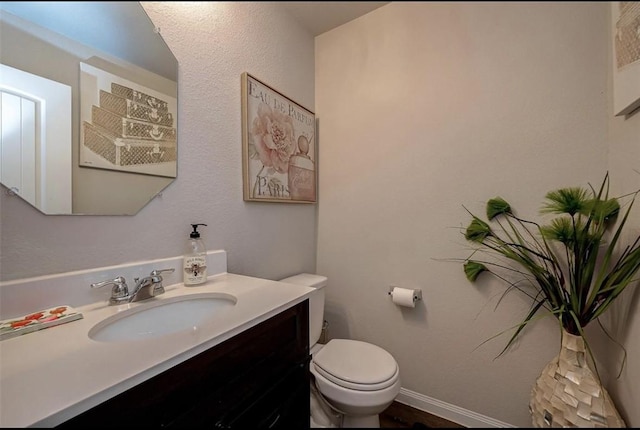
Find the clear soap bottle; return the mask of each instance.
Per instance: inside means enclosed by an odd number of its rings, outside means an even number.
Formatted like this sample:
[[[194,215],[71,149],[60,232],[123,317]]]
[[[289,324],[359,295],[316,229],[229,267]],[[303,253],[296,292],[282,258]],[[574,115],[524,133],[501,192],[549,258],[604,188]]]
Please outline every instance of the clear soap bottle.
[[[208,226],[205,224],[200,223],[198,224],[191,224],[193,230],[190,235],[183,261],[183,283],[187,286],[198,285],[206,282],[207,278],[207,257],[205,245],[200,237],[200,234],[197,230],[198,226]]]

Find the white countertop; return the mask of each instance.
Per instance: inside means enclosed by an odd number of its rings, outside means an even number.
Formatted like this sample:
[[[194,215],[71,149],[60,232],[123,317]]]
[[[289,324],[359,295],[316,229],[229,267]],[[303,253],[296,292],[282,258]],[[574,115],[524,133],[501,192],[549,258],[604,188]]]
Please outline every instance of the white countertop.
[[[74,308],[83,314],[82,319],[30,333],[0,342],[0,427],[49,427],[57,425],[199,353],[210,348],[304,300],[312,294],[313,288],[246,276],[224,273],[209,277],[205,284],[187,287],[180,283],[166,286],[164,294],[146,301],[113,306],[104,300]],[[89,329],[100,321],[114,314],[146,303],[151,300],[160,300],[181,295],[224,291],[237,297],[237,303],[221,318],[204,323],[195,330],[187,330],[149,339],[118,342],[97,342],[88,337]]]

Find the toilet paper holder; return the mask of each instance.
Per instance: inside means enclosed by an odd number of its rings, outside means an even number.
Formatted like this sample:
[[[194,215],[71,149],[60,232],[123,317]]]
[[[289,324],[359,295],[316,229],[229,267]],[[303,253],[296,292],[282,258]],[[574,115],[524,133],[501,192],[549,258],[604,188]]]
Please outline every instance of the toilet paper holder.
[[[413,300],[414,302],[422,299],[422,290],[420,289],[413,289]],[[393,290],[396,288],[401,288],[403,287],[394,286],[390,286],[389,289],[388,293],[389,297],[393,297]]]

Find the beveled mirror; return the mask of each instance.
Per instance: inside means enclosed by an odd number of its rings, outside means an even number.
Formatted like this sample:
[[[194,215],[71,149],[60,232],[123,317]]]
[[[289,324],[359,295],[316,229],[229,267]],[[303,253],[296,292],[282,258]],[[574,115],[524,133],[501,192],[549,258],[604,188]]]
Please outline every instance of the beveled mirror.
[[[0,81],[1,103],[0,180],[6,192],[18,195],[45,214],[66,215],[134,215],[177,177],[177,104],[178,62],[139,2],[0,2]]]

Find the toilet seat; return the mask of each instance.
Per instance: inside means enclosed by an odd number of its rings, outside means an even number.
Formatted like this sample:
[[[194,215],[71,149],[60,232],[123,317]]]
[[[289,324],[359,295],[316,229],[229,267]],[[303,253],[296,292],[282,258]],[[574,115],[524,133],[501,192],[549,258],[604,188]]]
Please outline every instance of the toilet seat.
[[[312,363],[313,369],[329,381],[341,387],[359,391],[374,391],[383,390],[395,384],[399,377],[399,370],[395,359],[385,350],[375,345],[365,342],[347,339],[332,339],[313,356]]]

